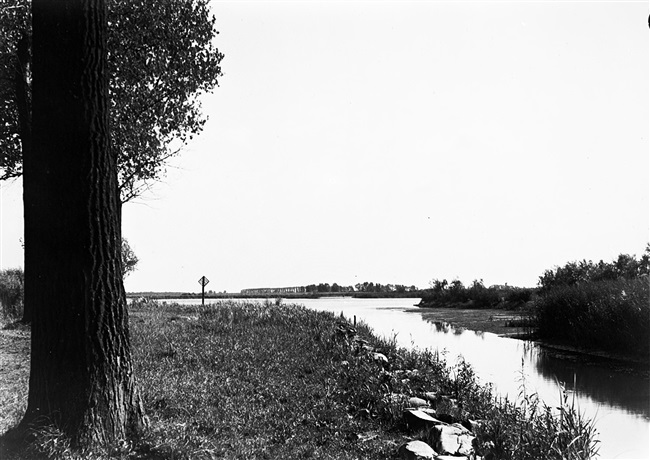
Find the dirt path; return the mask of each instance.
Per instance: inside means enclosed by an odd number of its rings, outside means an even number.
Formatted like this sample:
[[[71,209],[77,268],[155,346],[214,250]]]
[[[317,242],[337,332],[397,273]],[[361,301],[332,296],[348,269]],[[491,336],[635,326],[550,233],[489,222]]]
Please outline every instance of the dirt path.
[[[29,373],[30,333],[28,329],[21,327],[15,329],[0,329],[0,435],[19,422],[26,407]]]

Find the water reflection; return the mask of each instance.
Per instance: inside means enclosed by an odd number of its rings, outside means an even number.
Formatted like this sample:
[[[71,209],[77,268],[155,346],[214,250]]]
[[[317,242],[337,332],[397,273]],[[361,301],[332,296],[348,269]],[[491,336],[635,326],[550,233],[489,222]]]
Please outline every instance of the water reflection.
[[[534,342],[503,338],[487,333],[491,340],[485,340],[480,345],[482,353],[481,358],[487,357],[494,362],[489,366],[495,371],[490,374],[505,374],[498,369],[509,370],[513,368],[512,364],[503,365],[503,362],[511,361],[519,355],[543,379],[549,384],[545,387],[551,392],[555,392],[558,399],[561,390],[558,384],[570,391],[575,391],[577,395],[587,396],[597,402],[618,408],[632,414],[640,415],[650,421],[650,382],[647,376],[633,366],[608,360],[548,349]],[[435,341],[438,348],[448,348],[461,354],[480,368],[481,364],[474,358],[476,351],[471,349],[460,349],[443,336],[460,337],[464,340],[474,337],[486,339],[486,333],[481,331],[473,331],[455,327],[448,322],[428,318],[423,315],[423,319],[433,326],[432,332],[439,335]],[[507,392],[511,393],[512,386],[497,381]],[[506,344],[507,349],[497,348],[497,344],[502,345]],[[528,383],[535,384],[535,377]],[[525,372],[522,362],[521,372]],[[514,375],[509,375],[510,381]]]
[[[451,333],[457,336],[460,336],[466,333],[472,333],[479,337],[484,337],[484,331],[472,331],[454,327],[451,323],[429,319],[430,318],[425,318],[425,322],[426,321],[432,324],[436,332],[446,334]]]
[[[449,333],[452,328],[450,323],[439,321],[432,321],[432,323],[436,331],[436,332],[443,333]]]
[[[599,402],[615,406],[631,413],[641,415],[650,420],[650,408],[648,404],[650,397],[650,387],[648,379],[628,368],[622,368],[611,362],[596,363],[583,361],[580,357],[569,355],[558,355],[554,352],[536,346],[534,363],[535,368],[545,379],[558,379],[568,389],[574,389],[580,394],[584,394]]]

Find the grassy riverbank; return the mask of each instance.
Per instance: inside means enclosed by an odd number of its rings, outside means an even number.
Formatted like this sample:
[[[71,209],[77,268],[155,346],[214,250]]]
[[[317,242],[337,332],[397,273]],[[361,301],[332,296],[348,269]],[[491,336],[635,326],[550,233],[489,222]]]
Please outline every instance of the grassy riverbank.
[[[459,421],[479,420],[472,427],[477,453],[502,458],[588,458],[593,454],[595,435],[590,421],[582,419],[568,401],[560,412],[553,412],[523,392],[518,405],[510,401],[496,401],[489,388],[479,385],[469,365],[458,362],[449,367],[440,357],[427,352],[407,351],[374,337],[362,323],[355,329],[348,322],[329,313],[310,311],[302,307],[225,302],[209,307],[145,304],[131,306],[131,330],[136,370],[152,429],[138,446],[127,446],[112,453],[118,458],[190,459],[203,458],[396,458],[398,446],[411,439],[426,439],[426,431],[411,431],[402,417],[409,398],[436,392],[432,405],[439,416]],[[70,453],[64,440],[51,433],[42,437],[41,448],[54,457],[63,458]],[[0,411],[19,414],[14,408],[1,407]],[[14,404],[24,404],[24,394]]]

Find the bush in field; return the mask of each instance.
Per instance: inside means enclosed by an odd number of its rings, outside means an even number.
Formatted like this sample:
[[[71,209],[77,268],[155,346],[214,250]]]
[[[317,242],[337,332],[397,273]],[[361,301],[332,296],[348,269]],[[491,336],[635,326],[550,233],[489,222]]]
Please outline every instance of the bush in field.
[[[20,269],[6,269],[0,271],[0,317],[10,320],[17,320],[22,316],[23,304],[23,298],[24,272]]]
[[[536,313],[540,336],[566,340],[575,345],[590,346],[613,351],[621,351],[648,357],[649,352],[648,345],[650,341],[650,313],[648,276],[643,276],[633,279],[606,280],[584,283],[568,286],[558,286],[549,290],[536,301]]]

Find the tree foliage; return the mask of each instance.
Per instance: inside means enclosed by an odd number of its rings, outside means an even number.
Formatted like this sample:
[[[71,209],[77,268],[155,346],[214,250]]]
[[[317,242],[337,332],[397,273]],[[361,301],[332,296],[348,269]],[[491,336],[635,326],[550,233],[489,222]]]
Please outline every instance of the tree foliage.
[[[122,238],[121,243],[121,251],[122,273],[122,277],[125,278],[133,271],[134,271],[139,260],[135,253],[125,238]]]
[[[396,284],[397,285],[389,284],[383,285],[380,283],[366,282],[358,283],[354,286],[356,291],[360,292],[369,293],[391,293],[396,292],[398,293],[413,292],[418,289],[414,286],[408,286]]]
[[[601,260],[597,263],[585,260],[569,262],[562,266],[547,270],[539,278],[540,292],[547,292],[556,287],[577,285],[582,283],[622,279],[632,279],[650,273],[650,244],[648,244],[643,255],[637,259],[634,255],[621,254],[614,260],[608,263]]]
[[[220,66],[223,55],[215,46],[215,18],[211,15],[207,0],[108,0],[108,49],[111,137],[111,147],[117,159],[121,201],[127,201],[142,193],[151,181],[159,180],[164,174],[166,161],[173,156],[195,135],[202,131],[206,119],[201,110],[199,95],[213,90],[222,74]],[[0,169],[0,180],[22,175],[22,149],[30,142],[20,124],[21,112],[15,74],[19,67],[18,46],[21,36],[30,32],[29,3],[24,0],[11,0],[0,12],[0,80],[2,84],[0,95]],[[23,71],[23,78],[27,83],[27,96],[30,101],[31,79],[28,66]],[[31,114],[26,113],[26,120],[31,125]]]
[[[471,285],[464,286],[461,280],[455,279],[449,282],[445,279],[433,279],[430,283],[430,289],[422,297],[422,303],[430,303],[434,306],[449,304],[462,304],[470,301],[472,308],[493,308],[505,301],[511,306],[527,302],[531,300],[534,290],[530,288],[523,288],[507,286],[492,286],[486,287],[482,279],[472,281]]]
[[[0,171],[0,179],[15,177],[22,175],[22,151],[24,142],[21,141],[21,134],[24,135],[30,124],[31,93],[29,89],[31,84],[31,47],[28,40],[31,35],[31,17],[29,11],[29,3],[25,0],[15,0],[10,2],[5,2],[0,8]]]

